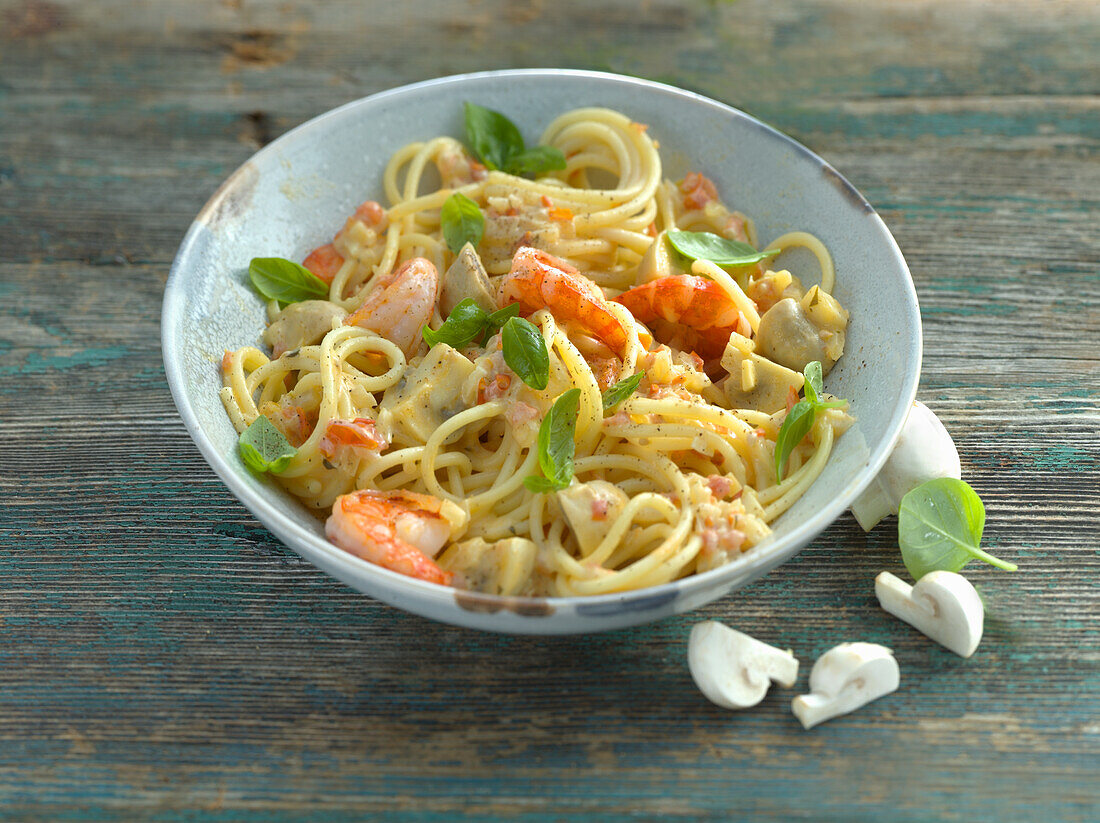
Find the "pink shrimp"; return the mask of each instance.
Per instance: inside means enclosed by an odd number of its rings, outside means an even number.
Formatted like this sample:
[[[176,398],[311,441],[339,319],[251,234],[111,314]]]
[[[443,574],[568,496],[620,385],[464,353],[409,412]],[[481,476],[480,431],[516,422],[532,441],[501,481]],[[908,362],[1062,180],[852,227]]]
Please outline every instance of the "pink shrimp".
[[[325,526],[326,536],[341,549],[377,565],[408,576],[443,585],[451,585],[452,575],[439,567],[432,558],[451,537],[452,524],[445,507],[458,508],[452,503],[427,495],[406,491],[389,491],[360,490],[337,497]]]
[[[498,291],[498,304],[502,307],[518,301],[523,312],[530,313],[546,307],[561,322],[573,321],[600,340],[621,358],[625,352],[628,338],[620,322],[607,307],[607,300],[598,286],[567,263],[543,251],[530,247],[521,247],[514,255],[510,272],[502,279]]]
[[[438,295],[439,277],[435,266],[426,258],[412,258],[383,279],[368,295],[362,305],[344,321],[346,325],[355,325],[373,331],[398,345],[407,356],[411,356],[421,343],[421,328],[430,318]]]
[[[356,210],[349,221],[359,221],[363,223],[368,227],[378,232],[382,231],[386,226],[387,220],[384,208],[376,201],[366,201],[356,208]]]
[[[692,275],[674,275],[657,279],[629,290],[614,299],[628,308],[637,320],[650,326],[658,340],[685,351],[693,351],[705,359],[712,359],[722,354],[732,332],[736,330],[742,317],[736,306],[726,292],[714,281]]]

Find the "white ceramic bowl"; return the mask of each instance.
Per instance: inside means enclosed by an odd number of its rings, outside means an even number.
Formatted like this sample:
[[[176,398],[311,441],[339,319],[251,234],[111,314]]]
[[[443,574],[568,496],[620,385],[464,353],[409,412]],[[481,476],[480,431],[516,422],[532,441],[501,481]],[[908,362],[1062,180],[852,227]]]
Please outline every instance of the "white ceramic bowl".
[[[182,418],[203,455],[235,496],[287,545],[320,568],[358,590],[404,610],[449,623],[502,632],[550,634],[592,632],[638,624],[693,609],[740,588],[793,556],[835,520],[877,474],[898,436],[915,395],[921,360],[920,315],[907,265],[886,226],[861,195],[828,164],[801,145],[740,111],[680,89],[611,74],[555,70],[517,70],[454,76],[398,88],[347,104],[305,123],[262,149],[225,181],[191,225],[172,267],[163,305],[162,341],[167,377]],[[821,237],[834,255],[837,273],[836,295],[852,316],[845,353],[825,384],[831,393],[849,399],[858,423],[839,440],[823,474],[805,496],[774,524],[774,534],[737,560],[715,571],[649,589],[587,598],[505,598],[463,592],[406,577],[355,558],[326,541],[319,520],[273,482],[249,472],[237,455],[237,436],[219,400],[220,360],[224,350],[257,344],[264,325],[263,306],[244,276],[252,256],[281,256],[299,260],[335,231],[360,201],[382,197],[381,175],[392,152],[405,143],[447,133],[461,138],[464,99],[507,113],[532,143],[554,115],[579,106],[610,106],[647,125],[660,144],[666,177],[678,179],[692,169],[711,176],[727,204],[753,217],[762,243],[788,230],[805,229]],[[781,262],[812,283],[816,276],[810,263],[793,252]]]

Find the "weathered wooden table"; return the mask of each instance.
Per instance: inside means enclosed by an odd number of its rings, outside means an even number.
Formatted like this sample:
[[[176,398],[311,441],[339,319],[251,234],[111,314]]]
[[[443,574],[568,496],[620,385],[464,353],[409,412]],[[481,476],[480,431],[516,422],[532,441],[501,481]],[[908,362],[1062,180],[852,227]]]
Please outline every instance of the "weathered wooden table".
[[[1100,498],[1100,5],[1088,2],[840,2],[836,0],[541,2],[164,2],[0,0],[0,817],[13,820],[156,819],[666,820],[713,819],[1086,821],[1100,819],[1100,715],[1097,630]],[[176,414],[163,376],[157,322],[168,265],[189,222],[223,178],[264,142],[332,106],[405,82],[469,70],[544,65],[605,69],[668,81],[737,105],[807,143],[849,177],[883,214],[908,258],[922,303],[926,350],[920,397],[941,416],[959,444],[965,475],[988,505],[987,546],[1022,567],[1013,575],[971,566],[988,608],[986,637],[974,658],[963,662],[879,611],[871,593],[874,574],[901,568],[890,523],[865,536],[847,515],[797,558],[759,583],[698,613],[608,635],[549,639],[490,636],[430,623],[364,598],[297,559],[231,498],[200,457]],[[902,690],[846,718],[804,733],[787,708],[793,690],[775,690],[758,709],[732,715],[708,704],[693,688],[684,662],[687,631],[700,618],[717,618],[797,651],[805,666],[837,641],[865,639],[893,646],[903,670]]]

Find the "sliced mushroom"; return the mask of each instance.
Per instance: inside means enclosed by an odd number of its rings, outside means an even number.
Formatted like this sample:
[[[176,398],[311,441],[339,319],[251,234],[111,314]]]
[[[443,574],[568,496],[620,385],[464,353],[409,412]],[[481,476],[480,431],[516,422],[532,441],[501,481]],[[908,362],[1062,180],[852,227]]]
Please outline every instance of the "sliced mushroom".
[[[534,542],[525,538],[515,537],[489,542],[479,537],[453,544],[439,557],[439,565],[445,570],[455,574],[459,583],[469,590],[498,595],[511,596],[525,593],[529,588],[536,564],[538,549]]]
[[[557,493],[556,498],[564,516],[584,553],[589,553],[599,545],[629,500],[626,494],[612,483],[600,479],[582,483],[575,483]]]
[[[380,416],[385,428],[393,427],[403,429],[419,442],[426,442],[439,426],[447,419],[465,408],[460,395],[463,383],[475,368],[467,358],[450,346],[441,343],[435,345],[404,381],[389,388],[383,397]]]
[[[913,587],[888,572],[879,573],[875,581],[875,592],[882,608],[913,626],[927,636],[964,658],[970,657],[976,649],[982,637],[984,621],[984,609],[981,599],[971,583],[962,576],[951,571],[937,570],[924,575]]]
[[[483,264],[472,244],[466,243],[443,276],[440,300],[440,307],[444,317],[448,316],[457,304],[467,298],[473,299],[479,307],[488,312],[492,312],[497,308],[492,298],[493,290]]]
[[[706,621],[695,625],[690,634],[688,652],[689,670],[696,684],[706,697],[718,706],[730,709],[738,709],[754,706],[762,701],[773,681],[789,688],[796,682],[799,663],[790,652],[781,650],[715,621]]]
[[[684,274],[686,270],[679,265],[676,255],[667,241],[667,232],[662,231],[656,237],[641,259],[635,279],[635,285],[641,285],[665,277]]]
[[[867,488],[851,506],[852,513],[865,531],[869,531],[884,518],[891,514],[897,514],[900,503],[906,493],[929,480],[945,477],[961,478],[961,464],[957,449],[950,435],[936,415],[922,403],[915,402],[888,460]]]
[[[835,361],[826,357],[825,346],[819,329],[808,317],[801,304],[792,298],[784,298],[771,307],[761,318],[756,337],[757,349],[768,359],[797,372],[802,372],[808,363],[817,360],[821,362],[824,375],[828,373]]]
[[[733,408],[753,409],[770,414],[785,408],[791,388],[796,392],[801,389],[804,381],[803,375],[757,354],[752,348],[752,342],[738,334],[733,334],[721,360],[721,366],[731,375],[720,382]]]
[[[890,649],[876,644],[857,642],[841,644],[824,653],[814,664],[809,677],[810,693],[796,697],[792,702],[792,710],[806,730],[825,721],[851,712],[876,699],[897,690],[900,680],[900,669]]]
[[[276,317],[263,333],[263,339],[272,349],[276,357],[287,351],[306,345],[317,344],[333,327],[333,320],[343,320],[347,313],[339,306],[325,300],[309,300],[289,304]]]

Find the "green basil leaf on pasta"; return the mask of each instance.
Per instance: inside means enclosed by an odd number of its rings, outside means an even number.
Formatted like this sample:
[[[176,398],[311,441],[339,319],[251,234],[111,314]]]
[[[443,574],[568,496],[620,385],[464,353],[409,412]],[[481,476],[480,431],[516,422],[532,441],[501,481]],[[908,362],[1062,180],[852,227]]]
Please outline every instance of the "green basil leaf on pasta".
[[[555,492],[567,487],[568,483],[561,485],[545,478],[545,477],[533,475],[525,478],[524,483],[525,488],[535,494],[545,494]]]
[[[915,580],[934,570],[959,571],[973,558],[1007,571],[1016,571],[1016,565],[999,559],[981,550],[980,545],[985,519],[984,505],[976,492],[966,482],[953,478],[941,478],[928,481],[913,489],[902,498],[898,518],[898,540],[905,566]]]
[[[452,253],[457,254],[468,241],[475,247],[481,242],[484,230],[484,217],[478,205],[470,198],[459,192],[454,192],[444,203],[441,210],[441,227],[444,240]]]
[[[575,432],[579,408],[580,390],[575,388],[563,393],[555,402],[540,425],[538,437],[538,461],[543,477],[533,476],[524,479],[525,485],[531,492],[544,493],[567,488],[574,474]]]
[[[725,238],[709,232],[669,231],[667,237],[671,245],[681,254],[691,259],[700,259],[709,261],[719,266],[741,266],[753,264],[777,254],[779,250],[758,251],[746,243]]]
[[[480,343],[484,346],[491,337],[499,331],[508,320],[518,315],[520,311],[520,303],[513,303],[487,315],[485,323],[485,329],[482,335]]]
[[[548,384],[549,370],[549,357],[541,331],[527,320],[517,317],[512,317],[502,327],[502,345],[505,362],[528,386],[537,390],[544,390]]]
[[[256,290],[267,299],[277,300],[281,303],[292,303],[328,295],[329,288],[325,283],[302,265],[283,258],[272,257],[270,258],[252,258],[249,268],[249,277]]]
[[[467,101],[464,106],[466,136],[469,146],[481,162],[490,170],[504,170],[510,158],[524,151],[524,141],[516,125],[501,113],[482,107]]]
[[[603,408],[605,412],[610,410],[617,406],[633,394],[646,373],[642,371],[617,382],[602,393]]]
[[[566,169],[566,161],[563,153],[555,147],[543,145],[537,145],[512,156],[508,159],[504,171],[516,175],[537,175],[549,171]]]
[[[816,407],[820,408],[821,404],[820,395],[823,394],[823,388],[822,367],[820,361],[812,361],[805,366],[803,371],[804,379],[804,394],[806,399]]]
[[[261,415],[240,435],[238,445],[241,458],[249,467],[258,472],[280,472],[286,468],[297,452],[282,433],[270,421],[266,416]]]
[[[816,409],[815,405],[804,399],[796,403],[788,413],[778,433],[775,448],[775,463],[777,482],[781,482],[787,461],[792,451],[812,428],[816,414]]]
[[[447,319],[439,329],[433,330],[425,325],[422,330],[423,336],[430,347],[442,342],[459,350],[484,333],[489,316],[472,298],[466,298],[455,305]]]

